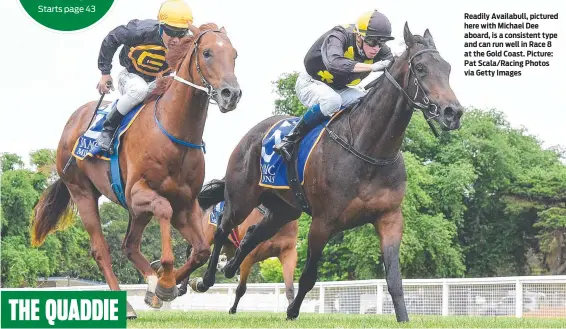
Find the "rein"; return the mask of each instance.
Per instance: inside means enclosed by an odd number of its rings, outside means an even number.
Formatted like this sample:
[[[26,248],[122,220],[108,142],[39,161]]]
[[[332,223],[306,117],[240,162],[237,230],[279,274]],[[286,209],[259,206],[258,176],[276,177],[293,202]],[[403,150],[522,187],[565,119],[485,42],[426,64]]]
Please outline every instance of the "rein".
[[[407,82],[404,88],[400,86],[398,82],[393,77],[385,67],[384,71],[385,77],[399,90],[401,91],[412,107],[421,110],[426,121],[436,137],[438,137],[438,132],[430,120],[438,116],[439,114],[437,105],[431,102],[417,77],[412,65],[412,62],[416,56],[420,55],[427,52],[439,53],[436,49],[424,49],[417,52],[411,56],[408,62],[409,66],[405,80]],[[375,158],[368,156],[357,150],[354,146],[331,130],[330,130],[326,124],[325,129],[331,138],[346,150],[362,160],[373,165],[383,166],[395,163],[401,155],[401,151],[398,151],[395,156],[383,158]],[[405,90],[408,86],[408,77],[412,74],[414,78],[413,81],[417,88],[417,89],[413,98],[410,97]],[[374,86],[378,81],[377,79],[364,88],[368,89]],[[416,100],[420,90],[423,95],[421,102],[417,101]],[[431,116],[427,118],[425,110],[430,109]],[[348,123],[350,118],[348,114]],[[359,105],[359,102],[354,109]],[[354,111],[352,110],[349,114]]]
[[[193,58],[196,58],[196,67],[199,75],[204,86],[201,86],[187,80],[175,74],[173,77],[174,80],[199,90],[206,92],[207,96],[206,110],[212,98],[214,98],[217,94],[216,90],[206,79],[202,73],[198,59],[198,48],[200,39],[205,33],[212,32],[222,33],[218,30],[206,30],[198,35],[193,43],[193,47],[194,49],[189,58],[189,67],[190,69]],[[160,122],[157,116],[157,106],[161,96],[159,96],[155,102],[154,109],[154,118],[157,125],[164,135],[165,134],[172,142],[191,148],[198,149],[202,149],[206,155],[205,143],[199,144],[194,144],[177,138],[168,132],[164,126]],[[189,76],[192,78],[189,68]]]

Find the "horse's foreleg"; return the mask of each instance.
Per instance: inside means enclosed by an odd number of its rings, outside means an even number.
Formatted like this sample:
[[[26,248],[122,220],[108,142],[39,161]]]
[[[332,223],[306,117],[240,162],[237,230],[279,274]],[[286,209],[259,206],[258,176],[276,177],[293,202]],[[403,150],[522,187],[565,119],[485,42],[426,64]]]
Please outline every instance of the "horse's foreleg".
[[[186,294],[189,280],[189,277],[191,276],[187,276],[182,282],[180,287],[179,288],[179,296]],[[192,245],[189,244],[187,247],[186,254],[186,259],[189,260],[191,256],[192,250]]]
[[[404,299],[399,259],[399,250],[402,238],[403,226],[403,218],[400,208],[399,210],[383,216],[374,223],[375,228],[380,237],[380,244],[384,261],[388,290],[392,298],[395,310],[396,316],[398,322],[405,322],[409,320]]]
[[[161,264],[163,268],[163,275],[158,279],[155,291],[156,296],[164,301],[172,301],[177,297],[178,291],[174,275],[174,259],[171,241],[171,226],[172,208],[168,200],[159,195],[148,187],[146,181],[137,181],[131,189],[132,201],[132,209],[135,214],[139,214],[152,213],[158,219],[160,227],[161,235],[162,251]]]
[[[297,259],[297,252],[294,245],[291,247],[286,249],[279,255],[279,259],[282,264],[283,274],[283,278],[285,283],[286,291],[286,297],[290,305],[294,299],[294,272],[296,267]]]
[[[233,306],[229,309],[229,314],[236,314],[238,304],[241,298],[245,293],[247,288],[246,283],[252,267],[255,262],[256,262],[252,254],[246,258],[240,267],[240,280],[237,287],[236,292],[235,300]]]
[[[238,249],[236,249],[235,255],[228,263],[225,268],[225,278],[232,278],[243,261],[259,244],[271,238],[288,222],[296,218],[288,215],[291,213],[295,213],[296,211],[289,212],[283,209],[279,210],[272,210],[257,224],[250,226]]]
[[[299,280],[299,287],[297,295],[293,301],[288,307],[287,312],[287,320],[295,320],[299,315],[300,308],[304,298],[309,291],[314,287],[317,277],[318,262],[322,255],[325,246],[332,233],[332,229],[328,225],[328,223],[324,222],[321,217],[313,217],[309,231],[308,242],[307,258],[304,270]],[[324,305],[320,305],[319,307],[324,307]]]
[[[206,292],[210,287],[214,285],[215,281],[215,277],[217,268],[218,260],[222,248],[225,243],[229,242],[228,235],[233,228],[231,223],[227,220],[223,220],[221,215],[221,222],[218,226],[216,232],[214,236],[214,244],[212,254],[210,257],[207,269],[201,281],[196,282],[196,284],[191,286],[195,291],[200,292]]]

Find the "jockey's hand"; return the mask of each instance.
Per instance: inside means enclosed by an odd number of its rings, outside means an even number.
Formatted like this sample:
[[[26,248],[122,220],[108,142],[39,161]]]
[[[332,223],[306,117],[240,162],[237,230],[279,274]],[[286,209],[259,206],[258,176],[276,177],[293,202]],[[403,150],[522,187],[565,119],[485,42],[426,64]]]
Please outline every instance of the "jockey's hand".
[[[383,60],[372,64],[372,71],[374,72],[378,71],[382,71],[386,68],[391,64],[391,60]]]
[[[111,75],[107,74],[109,75],[103,75],[97,85],[98,90],[101,95],[104,93],[108,93],[111,91],[109,90],[114,90],[113,84],[112,83],[112,79]]]

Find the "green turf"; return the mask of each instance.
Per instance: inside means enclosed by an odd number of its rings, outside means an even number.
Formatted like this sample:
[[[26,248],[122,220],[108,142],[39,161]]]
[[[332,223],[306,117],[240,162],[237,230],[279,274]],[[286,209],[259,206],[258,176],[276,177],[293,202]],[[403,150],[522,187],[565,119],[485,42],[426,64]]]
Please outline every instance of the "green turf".
[[[401,324],[396,322],[394,315],[370,315],[330,314],[319,314],[303,313],[296,321],[286,321],[284,312],[276,313],[244,312],[230,315],[226,312],[191,311],[187,312],[173,311],[139,311],[137,320],[128,320],[128,328],[566,328],[566,319],[553,319],[527,318],[521,319],[510,317],[480,317],[452,316],[448,317],[436,316],[410,316],[410,322]]]

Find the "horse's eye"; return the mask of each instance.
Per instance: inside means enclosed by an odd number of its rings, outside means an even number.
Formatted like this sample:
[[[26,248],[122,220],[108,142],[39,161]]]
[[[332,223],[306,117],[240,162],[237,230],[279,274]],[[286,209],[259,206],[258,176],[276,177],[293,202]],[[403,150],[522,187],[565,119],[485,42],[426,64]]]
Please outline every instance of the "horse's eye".
[[[203,51],[203,54],[205,58],[208,58],[212,57],[212,54],[210,50],[207,49]]]
[[[417,71],[421,73],[424,72],[424,66],[422,64],[418,64],[415,66]]]

